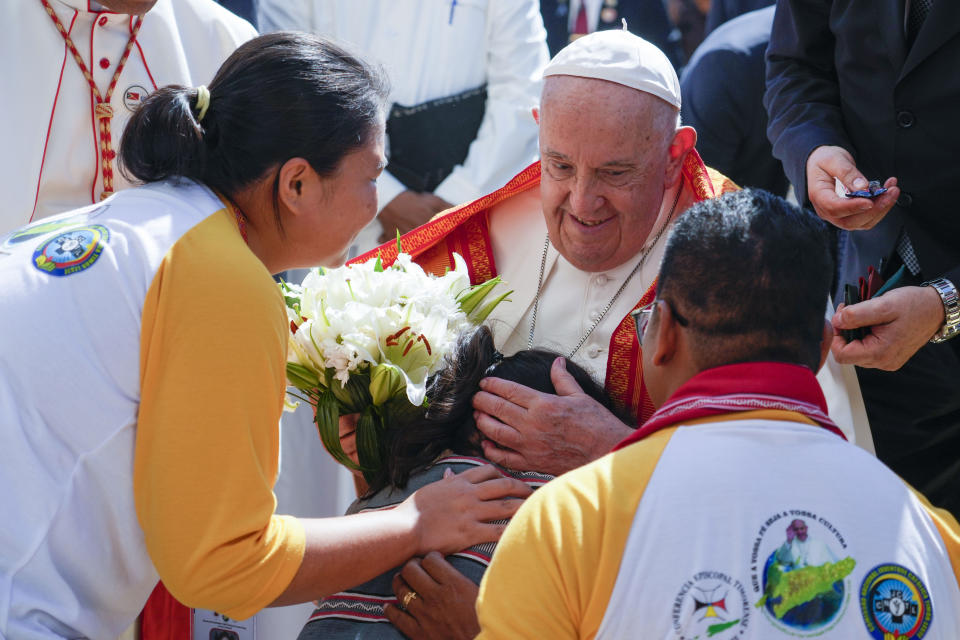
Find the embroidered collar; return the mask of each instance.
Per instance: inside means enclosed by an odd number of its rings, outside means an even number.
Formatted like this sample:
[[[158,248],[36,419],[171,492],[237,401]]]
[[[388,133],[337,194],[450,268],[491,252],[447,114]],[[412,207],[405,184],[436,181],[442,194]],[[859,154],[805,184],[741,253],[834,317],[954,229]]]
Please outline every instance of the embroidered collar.
[[[774,409],[796,412],[812,420],[821,426],[845,439],[843,433],[828,416],[825,398],[813,372],[804,366],[779,362],[751,362],[721,366],[703,371],[686,382],[636,431],[617,445],[616,450],[638,441],[662,429],[688,421],[715,415],[763,409]]]

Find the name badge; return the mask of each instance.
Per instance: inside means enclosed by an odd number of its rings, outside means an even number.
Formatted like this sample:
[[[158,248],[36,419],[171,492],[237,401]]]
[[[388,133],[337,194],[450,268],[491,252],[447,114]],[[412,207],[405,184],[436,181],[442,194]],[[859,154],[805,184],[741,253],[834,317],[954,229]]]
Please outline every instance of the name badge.
[[[256,618],[252,617],[243,621],[234,620],[214,611],[198,609],[192,609],[192,616],[193,626],[192,640],[256,640],[255,624]]]

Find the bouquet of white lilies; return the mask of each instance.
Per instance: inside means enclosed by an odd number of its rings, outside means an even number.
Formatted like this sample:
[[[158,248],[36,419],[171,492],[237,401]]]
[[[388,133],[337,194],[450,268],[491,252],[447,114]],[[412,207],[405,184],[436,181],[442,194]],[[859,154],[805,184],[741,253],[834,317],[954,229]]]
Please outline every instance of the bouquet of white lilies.
[[[407,254],[401,253],[390,267],[384,268],[380,259],[333,269],[315,269],[306,276],[301,285],[281,283],[291,327],[286,372],[292,395],[316,407],[316,421],[322,442],[337,461],[370,477],[381,467],[383,434],[394,419],[425,404],[427,380],[442,366],[444,356],[451,350],[460,332],[483,321],[510,292],[485,300],[500,281],[499,277],[471,287],[465,261],[454,253],[455,268],[440,277],[427,274]],[[338,417],[359,412],[356,436],[359,466],[348,458],[340,445]]]

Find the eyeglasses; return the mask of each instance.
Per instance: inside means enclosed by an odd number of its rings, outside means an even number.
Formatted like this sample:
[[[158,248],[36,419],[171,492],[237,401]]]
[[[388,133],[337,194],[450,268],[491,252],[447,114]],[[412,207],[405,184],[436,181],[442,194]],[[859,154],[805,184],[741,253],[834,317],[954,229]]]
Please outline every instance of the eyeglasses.
[[[685,328],[689,326],[689,321],[678,313],[669,301],[660,299],[655,299],[642,307],[631,312],[630,314],[634,320],[636,333],[640,343],[642,344],[646,329],[649,325],[653,313],[660,301],[664,302],[679,325]]]

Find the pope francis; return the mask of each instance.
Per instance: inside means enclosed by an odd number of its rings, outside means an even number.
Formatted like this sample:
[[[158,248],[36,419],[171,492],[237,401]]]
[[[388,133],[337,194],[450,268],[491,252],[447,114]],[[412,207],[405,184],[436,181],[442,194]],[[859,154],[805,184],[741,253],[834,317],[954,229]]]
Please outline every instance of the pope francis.
[[[560,396],[546,396],[505,381],[489,378],[475,400],[478,426],[489,439],[484,446],[489,458],[508,467],[559,474],[600,457],[653,411],[643,385],[640,351],[629,312],[653,300],[658,269],[669,224],[695,202],[738,187],[703,163],[695,149],[696,131],[679,122],[680,92],[678,79],[666,56],[652,44],[626,31],[603,31],[579,39],[561,51],[547,66],[539,113],[541,161],[527,168],[499,191],[445,213],[401,238],[402,248],[429,269],[440,272],[450,264],[453,251],[466,257],[474,282],[499,274],[513,291],[509,302],[498,306],[490,320],[500,350],[507,354],[536,345],[554,349],[591,371],[636,422],[629,427],[584,396],[557,362],[553,376]],[[832,412],[839,424],[865,424],[860,396],[853,375],[831,362],[819,375]],[[363,261],[378,253],[389,262],[397,248],[388,244],[356,259]]]

